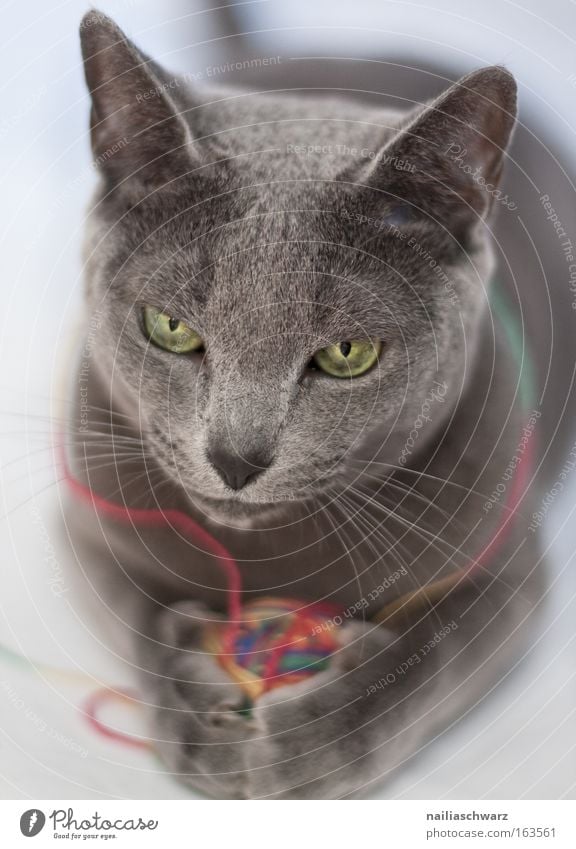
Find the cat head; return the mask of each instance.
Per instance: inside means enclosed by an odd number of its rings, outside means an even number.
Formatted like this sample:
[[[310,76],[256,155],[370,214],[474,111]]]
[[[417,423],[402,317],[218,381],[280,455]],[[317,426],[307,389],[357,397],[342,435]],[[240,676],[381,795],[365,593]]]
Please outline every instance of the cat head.
[[[468,75],[431,103],[399,115],[342,99],[190,87],[184,78],[171,76],[134,46],[110,19],[93,11],[82,21],[81,36],[86,77],[91,99],[91,142],[101,184],[91,210],[86,247],[87,291],[90,304],[99,311],[99,331],[94,358],[109,383],[117,405],[140,422],[148,450],[194,499],[255,515],[267,506],[310,498],[358,474],[359,462],[374,457],[393,468],[406,462],[405,447],[419,420],[417,451],[425,451],[461,397],[477,347],[492,264],[489,225],[515,114],[515,83],[507,70],[493,66]]]

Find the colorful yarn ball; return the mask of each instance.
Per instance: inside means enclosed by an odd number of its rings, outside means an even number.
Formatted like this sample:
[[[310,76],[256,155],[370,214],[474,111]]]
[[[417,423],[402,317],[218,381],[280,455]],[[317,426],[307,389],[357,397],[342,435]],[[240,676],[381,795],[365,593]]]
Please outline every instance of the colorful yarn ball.
[[[265,693],[278,687],[298,683],[326,669],[330,663],[331,656],[339,647],[337,628],[332,619],[339,612],[335,606],[321,604],[311,604],[291,599],[259,598],[243,607],[242,622],[237,625],[228,624],[209,628],[206,633],[206,649],[216,655],[221,666],[252,702]]]

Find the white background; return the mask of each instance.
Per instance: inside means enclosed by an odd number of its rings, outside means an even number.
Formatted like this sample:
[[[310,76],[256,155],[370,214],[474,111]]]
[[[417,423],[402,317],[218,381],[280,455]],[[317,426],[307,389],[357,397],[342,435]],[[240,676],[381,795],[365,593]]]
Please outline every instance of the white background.
[[[78,704],[95,683],[61,684],[50,669],[77,666],[103,682],[129,684],[130,674],[101,644],[88,623],[72,611],[69,592],[53,593],[54,560],[64,568],[71,557],[56,525],[58,502],[52,479],[47,399],[55,369],[56,337],[77,321],[81,275],[80,240],[83,214],[94,180],[87,137],[88,104],[82,74],[76,29],[85,3],[42,0],[4,2],[0,46],[1,241],[2,305],[0,312],[0,458],[3,468],[3,554],[0,564],[0,641],[46,666],[35,672],[2,658],[0,665],[0,798],[190,798],[186,790],[160,774],[154,756],[94,738],[79,714]],[[493,62],[504,62],[519,78],[524,115],[538,114],[565,152],[566,162],[574,168],[576,116],[576,4],[567,1],[510,3],[505,0],[413,2],[302,2],[247,3],[240,12],[244,27],[257,33],[258,43],[275,46],[267,52],[385,56],[387,52],[434,58],[462,70]],[[575,589],[573,508],[576,478],[558,502],[546,530],[553,548],[553,588],[542,639],[530,649],[526,663],[471,716],[429,746],[386,786],[387,798],[574,798],[576,784]],[[209,14],[194,14],[196,3],[174,0],[160,2],[100,2],[147,51],[175,70],[198,70],[225,53],[225,47],[211,41],[216,33]],[[117,719],[133,730],[140,720],[132,713]]]

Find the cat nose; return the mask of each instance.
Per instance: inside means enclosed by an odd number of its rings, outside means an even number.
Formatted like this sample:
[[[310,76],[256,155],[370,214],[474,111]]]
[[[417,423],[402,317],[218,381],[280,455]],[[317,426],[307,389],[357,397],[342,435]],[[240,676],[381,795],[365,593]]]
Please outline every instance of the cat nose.
[[[269,467],[272,460],[260,452],[254,452],[244,457],[234,452],[229,451],[223,448],[213,448],[208,453],[208,458],[223,481],[231,488],[236,491],[242,489],[248,482],[253,480]]]

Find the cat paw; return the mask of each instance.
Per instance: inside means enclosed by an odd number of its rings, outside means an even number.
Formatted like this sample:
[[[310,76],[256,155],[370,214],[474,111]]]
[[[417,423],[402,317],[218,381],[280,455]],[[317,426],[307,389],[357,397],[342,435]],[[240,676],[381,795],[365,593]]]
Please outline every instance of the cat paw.
[[[243,693],[230,679],[215,657],[203,648],[204,627],[214,622],[224,621],[224,617],[195,602],[184,602],[164,610],[157,625],[156,670],[155,675],[147,674],[145,684],[151,715],[152,739],[171,775],[202,793],[219,798],[249,798],[248,745],[261,729],[254,717],[246,716]]]
[[[369,723],[365,699],[367,683],[374,679],[374,663],[379,667],[386,664],[385,653],[397,640],[392,632],[361,623],[352,623],[341,629],[341,649],[333,656],[328,669],[296,685],[278,688],[260,697],[254,709],[254,716],[265,732],[256,736],[250,749],[250,791],[254,799],[334,799],[354,792],[359,775],[370,770],[374,726]]]
[[[341,648],[333,655],[329,668],[293,686],[279,687],[261,697],[248,714],[242,692],[230,679],[214,656],[199,649],[197,639],[187,642],[185,637],[195,633],[196,622],[205,620],[206,613],[196,605],[179,605],[177,624],[169,623],[170,633],[164,636],[176,637],[175,647],[164,666],[161,687],[156,689],[160,705],[156,708],[155,726],[160,748],[171,773],[195,789],[215,797],[228,799],[265,798],[333,798],[341,794],[349,778],[346,768],[349,734],[358,720],[357,704],[365,689],[366,666],[385,650],[395,636],[389,632],[359,623],[351,623],[341,628]]]
[[[172,752],[164,750],[165,758],[170,764],[174,775],[197,791],[222,799],[247,799],[253,797],[250,764],[253,741],[263,732],[257,721],[240,713],[241,702],[225,701],[215,704],[207,711],[198,716],[198,723],[183,722],[178,729],[179,740],[171,746]]]
[[[159,642],[171,648],[182,648],[191,647],[202,642],[205,629],[211,625],[223,623],[227,619],[223,614],[215,613],[203,603],[198,601],[183,601],[166,608],[160,615],[158,620],[157,635]]]

